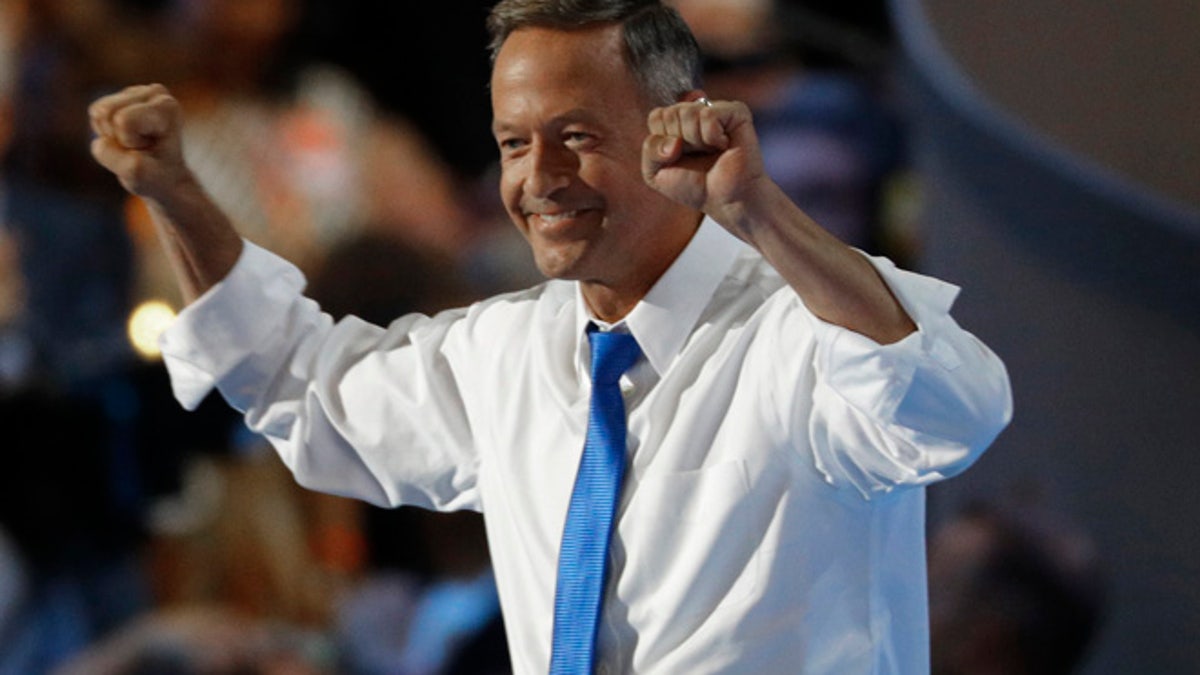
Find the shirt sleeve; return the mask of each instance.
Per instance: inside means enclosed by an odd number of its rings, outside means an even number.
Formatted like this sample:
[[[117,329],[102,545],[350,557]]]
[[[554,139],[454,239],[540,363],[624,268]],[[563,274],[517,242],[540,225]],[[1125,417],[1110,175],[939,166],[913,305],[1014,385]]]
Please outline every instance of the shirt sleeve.
[[[401,318],[385,329],[351,317],[336,323],[301,293],[306,282],[297,267],[247,241],[240,259],[225,279],[184,310],[159,340],[175,396],[185,408],[194,409],[215,387],[233,408],[243,412],[247,426],[268,439],[303,486],[352,497],[385,506],[408,504],[445,510],[477,507],[476,462],[468,421],[453,368],[446,357],[446,342],[453,339],[458,316],[451,312],[432,318],[414,314]]]
[[[982,454],[1012,418],[1012,397],[1008,375],[1001,360],[977,338],[961,328],[949,313],[959,288],[938,280],[899,269],[883,257],[869,259],[917,326],[916,332],[893,344],[881,345],[858,333],[815,319],[815,346],[812,354],[815,376],[810,410],[798,411],[793,433],[807,433],[818,469],[833,486],[854,486],[866,499],[901,486],[924,485],[961,472]]]

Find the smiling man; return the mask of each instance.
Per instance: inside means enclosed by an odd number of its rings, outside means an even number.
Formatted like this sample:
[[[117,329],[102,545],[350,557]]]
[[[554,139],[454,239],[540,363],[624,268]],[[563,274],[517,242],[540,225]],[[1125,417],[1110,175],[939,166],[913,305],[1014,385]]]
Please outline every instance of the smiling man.
[[[990,444],[1012,415],[1009,383],[999,359],[949,317],[956,288],[851,250],[811,221],[765,176],[749,110],[738,102],[708,102],[698,84],[696,43],[676,13],[654,0],[502,0],[492,12],[494,129],[502,166],[501,195],[549,282],[432,317],[405,316],[382,328],[350,318],[336,324],[301,294],[304,280],[288,263],[240,239],[193,179],[179,150],[180,112],[163,87],[134,87],[93,104],[94,156],[151,206],[191,304],[163,339],[164,354],[180,401],[192,407],[215,386],[274,446],[302,484],[383,504],[483,511],[515,670],[520,673],[913,673],[928,670],[923,486],[964,469]]]
[[[603,319],[614,321],[625,315],[649,290],[691,238],[701,220],[695,210],[665,198],[642,180],[641,165],[648,113],[654,106],[628,67],[614,71],[611,64],[624,62],[621,29],[610,24],[571,31],[533,27],[511,34],[497,54],[492,81],[494,132],[500,149],[502,198],[511,217],[530,243],[540,270],[549,277],[580,280],[587,303]]]

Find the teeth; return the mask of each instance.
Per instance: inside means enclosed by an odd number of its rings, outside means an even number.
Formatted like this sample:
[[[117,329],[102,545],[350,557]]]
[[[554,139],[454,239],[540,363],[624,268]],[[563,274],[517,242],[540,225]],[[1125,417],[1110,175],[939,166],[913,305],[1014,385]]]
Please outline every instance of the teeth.
[[[571,211],[555,214],[539,214],[542,220],[553,223],[577,217],[578,211]]]

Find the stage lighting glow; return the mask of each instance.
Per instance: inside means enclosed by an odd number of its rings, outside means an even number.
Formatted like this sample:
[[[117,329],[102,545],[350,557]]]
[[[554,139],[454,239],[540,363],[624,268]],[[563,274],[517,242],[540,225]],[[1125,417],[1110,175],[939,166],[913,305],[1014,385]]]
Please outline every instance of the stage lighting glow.
[[[150,300],[138,305],[131,314],[127,324],[127,331],[130,342],[137,354],[148,361],[158,359],[161,355],[157,340],[161,334],[170,324],[177,314],[171,306],[161,300]]]

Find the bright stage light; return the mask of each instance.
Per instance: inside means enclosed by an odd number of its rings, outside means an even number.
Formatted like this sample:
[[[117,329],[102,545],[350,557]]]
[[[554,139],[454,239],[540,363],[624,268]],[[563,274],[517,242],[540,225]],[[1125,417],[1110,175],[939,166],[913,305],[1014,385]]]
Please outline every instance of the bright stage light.
[[[138,355],[147,360],[154,360],[161,356],[158,344],[158,339],[161,334],[170,324],[177,314],[171,306],[161,300],[149,300],[137,306],[131,314],[127,324],[127,331],[130,342]]]

